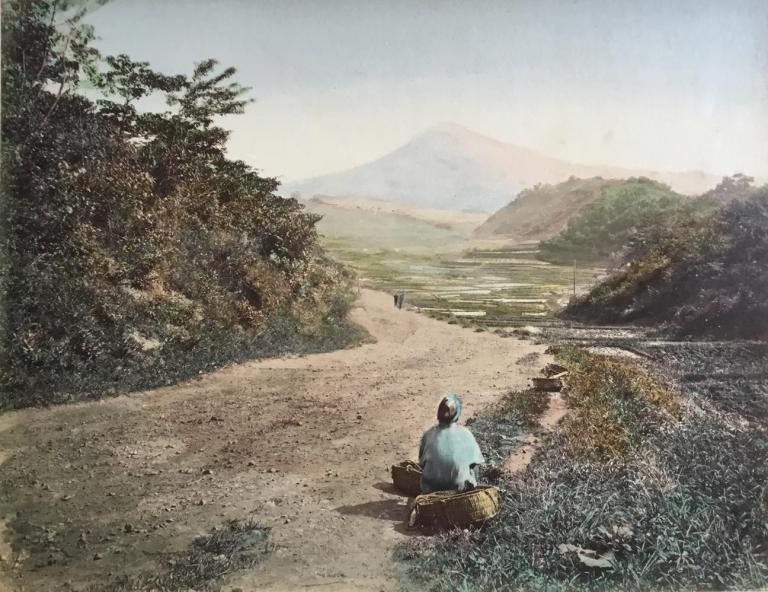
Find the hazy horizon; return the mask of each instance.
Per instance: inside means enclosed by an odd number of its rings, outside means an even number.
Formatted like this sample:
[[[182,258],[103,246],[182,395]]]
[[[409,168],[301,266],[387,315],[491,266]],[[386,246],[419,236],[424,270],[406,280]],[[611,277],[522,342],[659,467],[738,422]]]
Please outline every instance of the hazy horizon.
[[[193,63],[211,56],[238,69],[237,81],[252,88],[250,95],[256,100],[243,115],[226,119],[225,126],[233,130],[229,153],[286,182],[351,168],[391,151],[426,129],[442,122],[453,122],[500,141],[524,146],[545,155],[573,162],[672,171],[700,170],[717,175],[741,172],[768,178],[768,5],[758,0],[678,2],[671,7],[660,1],[622,2],[487,2],[475,7],[455,2],[290,2],[227,0],[215,3],[198,0],[114,0],[87,16],[100,38],[96,45],[106,54],[126,53],[164,72],[190,72]]]

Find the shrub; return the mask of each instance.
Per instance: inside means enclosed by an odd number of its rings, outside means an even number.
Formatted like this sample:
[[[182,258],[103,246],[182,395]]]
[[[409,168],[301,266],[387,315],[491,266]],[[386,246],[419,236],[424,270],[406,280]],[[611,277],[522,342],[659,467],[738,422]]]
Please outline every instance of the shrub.
[[[662,324],[682,335],[762,339],[768,336],[768,301],[764,296],[768,291],[768,186],[752,191],[746,199],[734,199],[722,208],[704,217],[664,226],[656,226],[630,247],[626,264],[584,296],[572,300],[563,314],[569,318],[607,322],[634,322]]]
[[[276,196],[277,180],[262,177],[245,163],[226,158],[227,131],[213,124],[219,117],[243,112],[245,89],[230,81],[236,72],[209,59],[196,65],[190,76],[162,74],[124,55],[102,58],[90,44],[94,34],[77,15],[58,27],[55,0],[10,0],[2,5],[2,136],[3,194],[7,202],[2,238],[4,242],[4,305],[0,407],[51,403],[166,382],[204,370],[244,351],[263,354],[285,350],[285,343],[306,348],[312,333],[327,346],[326,331],[340,338],[350,291],[349,279],[320,250],[315,225],[318,217],[306,213],[297,201]],[[135,101],[150,95],[164,97],[168,108],[159,112],[140,112]],[[93,101],[77,91],[86,76],[101,95]]]

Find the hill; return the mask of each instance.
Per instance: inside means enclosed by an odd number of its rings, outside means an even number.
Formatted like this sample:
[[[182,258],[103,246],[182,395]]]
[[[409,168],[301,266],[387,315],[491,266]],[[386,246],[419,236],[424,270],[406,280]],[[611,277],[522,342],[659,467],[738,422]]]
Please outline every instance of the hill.
[[[379,200],[348,196],[341,197],[317,195],[308,201],[313,204],[324,204],[358,212],[390,214],[428,223],[439,228],[452,231],[469,237],[475,229],[487,220],[488,214],[477,212],[462,212],[413,206]]]
[[[575,261],[586,263],[603,263],[617,256],[624,247],[628,239],[638,228],[648,224],[652,218],[680,208],[688,198],[655,181],[645,178],[632,178],[625,181],[605,184],[599,190],[599,198],[592,201],[568,221],[567,227],[557,235],[540,243],[539,259],[556,263],[567,263]]]
[[[596,177],[588,179],[573,178],[556,185],[537,185],[532,188],[523,190],[516,199],[496,212],[473,232],[475,238],[495,238],[504,237],[521,242],[547,239],[564,230],[569,220],[583,208],[601,197],[603,188],[609,185],[621,182]]]
[[[313,199],[303,204],[307,211],[320,217],[317,227],[325,245],[335,250],[354,250],[377,249],[415,251],[427,251],[459,249],[466,243],[466,235],[450,228],[443,227],[428,221],[382,209],[356,208]]]
[[[718,208],[711,208],[708,214],[701,215],[701,207],[672,219],[665,217],[664,223],[650,226],[629,244],[625,264],[586,295],[571,302],[564,313],[565,317],[594,322],[633,322],[656,325],[665,324],[680,334],[763,339],[768,338],[768,302],[764,296],[768,291],[768,185],[752,192],[747,199],[735,199]]]
[[[345,171],[287,184],[283,190],[289,193],[298,191],[305,200],[319,194],[331,196],[357,196],[432,208],[460,211],[493,212],[511,201],[524,188],[540,183],[557,184],[573,176],[580,177],[626,178],[636,176],[645,176],[668,184],[681,193],[699,194],[713,187],[718,179],[702,172],[673,173],[658,171],[636,170],[610,166],[577,164],[549,157],[527,148],[498,141],[455,124],[444,124],[426,130],[404,145],[376,160]]]

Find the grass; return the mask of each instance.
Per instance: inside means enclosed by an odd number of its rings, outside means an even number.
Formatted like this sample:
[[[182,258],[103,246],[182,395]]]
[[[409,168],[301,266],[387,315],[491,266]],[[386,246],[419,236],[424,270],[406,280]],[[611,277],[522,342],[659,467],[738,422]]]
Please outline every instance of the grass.
[[[227,522],[224,526],[194,540],[188,549],[170,557],[164,566],[154,571],[144,573],[135,577],[108,584],[106,588],[98,586],[92,588],[91,592],[109,591],[116,592],[185,592],[189,590],[208,591],[220,589],[223,578],[230,573],[253,567],[261,562],[271,554],[272,549],[269,539],[269,529],[261,526],[251,520],[238,521],[233,520]]]
[[[570,456],[607,460],[625,455],[634,450],[651,428],[679,417],[681,407],[674,394],[651,377],[646,370],[628,361],[592,355],[573,347],[565,347],[560,352],[558,357],[572,369],[568,379],[569,405],[573,411],[563,420],[563,451]]]
[[[473,432],[486,458],[486,463],[480,467],[479,477],[481,482],[492,484],[498,483],[503,462],[519,445],[527,431],[538,425],[538,419],[546,409],[548,404],[548,394],[540,391],[525,390],[523,391],[511,391],[502,397],[498,403],[484,414],[472,417],[467,421],[467,425]]]
[[[642,348],[652,364],[658,367],[663,365],[672,378],[678,382],[683,390],[697,399],[716,406],[720,410],[754,422],[768,424],[768,343],[720,342],[716,343],[698,342],[680,342],[673,345],[663,343],[645,344]]]
[[[726,416],[693,406],[633,364],[566,349],[560,359],[569,367],[571,418],[555,431],[522,475],[501,477],[502,507],[499,516],[482,530],[448,533],[426,543],[404,544],[395,552],[403,570],[402,588],[428,590],[531,590],[754,589],[768,584],[768,435],[765,430],[729,421]],[[480,417],[475,424],[483,434],[520,428],[519,418],[493,414]],[[496,442],[481,435],[477,438],[503,455],[510,450],[499,448]]]
[[[532,428],[538,426],[538,419],[547,409],[549,402],[549,393],[532,389],[520,391],[512,391],[503,396],[499,404],[504,409],[516,415],[525,427]]]

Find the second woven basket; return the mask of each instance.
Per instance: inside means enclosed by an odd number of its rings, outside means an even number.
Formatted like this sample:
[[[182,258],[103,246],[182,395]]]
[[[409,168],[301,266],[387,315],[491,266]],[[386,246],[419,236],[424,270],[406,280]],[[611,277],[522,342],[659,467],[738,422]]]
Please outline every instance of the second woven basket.
[[[429,526],[439,528],[478,526],[493,518],[498,512],[500,508],[500,493],[498,488],[493,486],[479,486],[472,490],[464,492],[437,492],[418,496],[414,501],[409,518],[409,526]]]

